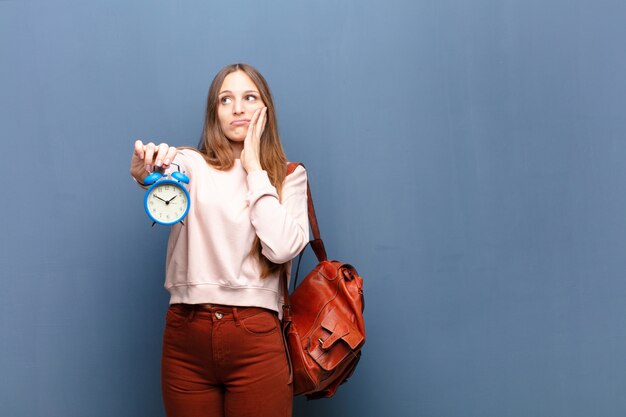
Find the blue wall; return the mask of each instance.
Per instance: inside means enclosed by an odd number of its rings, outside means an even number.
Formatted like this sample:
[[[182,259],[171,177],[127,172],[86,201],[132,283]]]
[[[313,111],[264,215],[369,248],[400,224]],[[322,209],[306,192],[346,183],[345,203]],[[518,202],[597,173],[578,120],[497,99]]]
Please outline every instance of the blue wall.
[[[323,234],[332,257],[353,262],[365,278],[368,339],[363,359],[352,381],[330,401],[296,403],[296,416],[551,417],[626,416],[626,279],[626,116],[626,3],[618,0],[476,1],[444,0],[216,2],[204,1],[4,1],[0,2],[0,126],[4,191],[1,195],[0,415],[10,417],[160,417],[159,356],[167,293],[162,289],[166,228],[151,228],[142,209],[142,194],[128,177],[128,163],[135,138],[193,146],[200,135],[206,92],[213,74],[225,64],[243,60],[259,67],[275,92],[282,135],[290,158],[307,163]]]

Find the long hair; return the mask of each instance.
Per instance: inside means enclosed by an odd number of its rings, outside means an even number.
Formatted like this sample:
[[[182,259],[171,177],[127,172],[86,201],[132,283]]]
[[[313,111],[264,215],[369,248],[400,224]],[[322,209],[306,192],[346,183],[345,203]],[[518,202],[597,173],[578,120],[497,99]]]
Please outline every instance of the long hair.
[[[218,118],[217,109],[220,89],[225,78],[230,74],[237,71],[242,71],[251,79],[258,89],[262,100],[267,108],[265,127],[260,140],[260,161],[262,169],[268,173],[269,180],[276,189],[280,198],[282,194],[282,186],[286,175],[287,159],[279,137],[276,115],[273,99],[267,82],[257,69],[247,64],[240,63],[228,65],[221,69],[214,78],[209,89],[203,130],[198,149],[210,165],[220,170],[228,170],[234,165],[234,157],[230,142],[221,128]],[[263,255],[260,239],[256,236],[251,249],[251,255],[256,256],[260,263],[261,269],[261,277],[266,278],[269,274],[278,272],[280,274],[287,272],[287,264],[276,264],[272,262]]]

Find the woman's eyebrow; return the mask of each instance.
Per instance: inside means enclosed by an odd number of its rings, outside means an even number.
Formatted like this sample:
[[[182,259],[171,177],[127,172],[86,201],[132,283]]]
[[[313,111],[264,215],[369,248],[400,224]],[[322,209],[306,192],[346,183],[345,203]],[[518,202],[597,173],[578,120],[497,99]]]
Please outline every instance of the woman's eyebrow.
[[[259,94],[257,90],[247,90],[242,93],[242,94],[253,93]],[[223,90],[225,91],[222,91],[218,94],[220,95],[228,93],[228,94],[232,94],[232,91],[228,90]]]

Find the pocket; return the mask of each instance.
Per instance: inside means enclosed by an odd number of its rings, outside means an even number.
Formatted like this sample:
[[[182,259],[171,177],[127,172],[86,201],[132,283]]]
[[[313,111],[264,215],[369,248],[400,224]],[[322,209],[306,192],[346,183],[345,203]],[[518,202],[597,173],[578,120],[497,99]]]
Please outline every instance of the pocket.
[[[183,326],[187,321],[187,316],[181,311],[179,306],[173,305],[167,310],[166,317],[166,328],[179,328]]]
[[[259,336],[269,335],[278,331],[279,327],[277,318],[275,314],[268,311],[266,312],[262,312],[240,320],[243,328],[249,333]]]

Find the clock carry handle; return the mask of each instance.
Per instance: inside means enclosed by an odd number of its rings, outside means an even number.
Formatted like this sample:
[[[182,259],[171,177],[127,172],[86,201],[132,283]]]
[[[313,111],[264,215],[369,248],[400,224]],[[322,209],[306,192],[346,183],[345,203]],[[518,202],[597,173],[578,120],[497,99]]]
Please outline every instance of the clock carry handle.
[[[171,172],[171,176],[178,181],[189,185],[189,177],[181,172],[180,171],[180,167],[178,164],[172,163],[172,165],[177,165],[178,171]],[[150,185],[152,184],[164,176],[164,174],[158,171],[154,171],[145,178],[143,182],[146,185]]]

